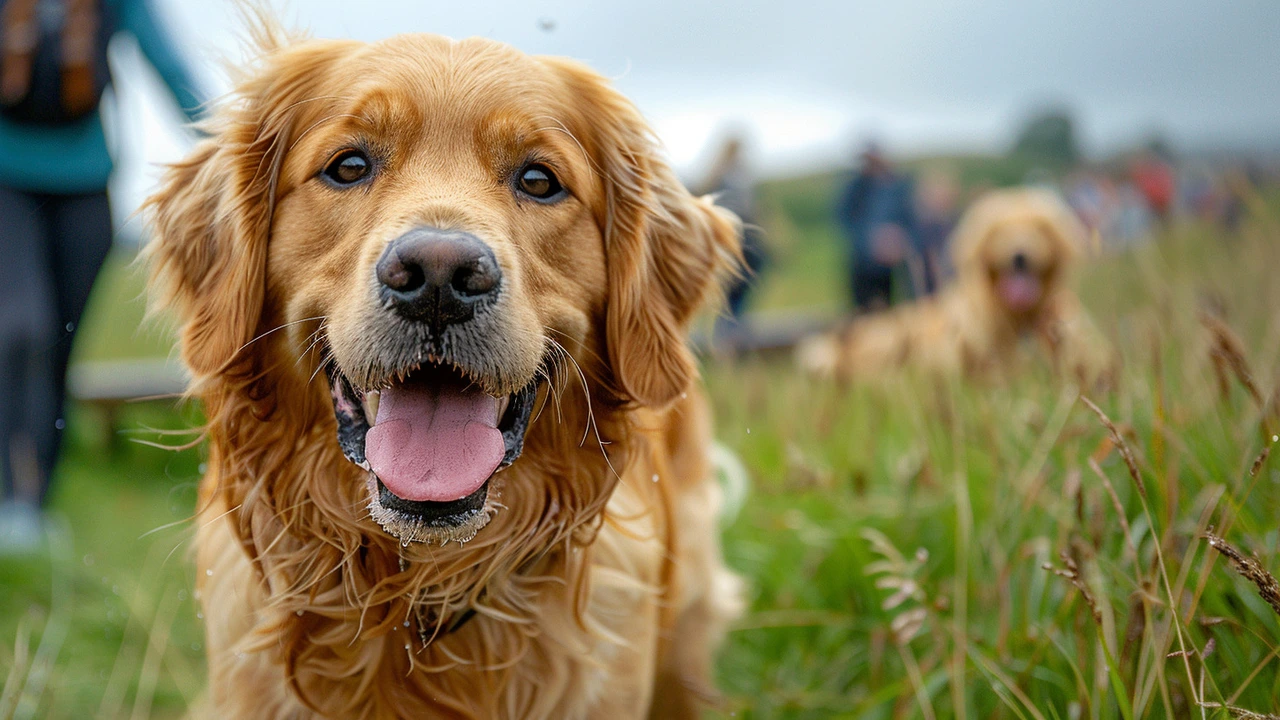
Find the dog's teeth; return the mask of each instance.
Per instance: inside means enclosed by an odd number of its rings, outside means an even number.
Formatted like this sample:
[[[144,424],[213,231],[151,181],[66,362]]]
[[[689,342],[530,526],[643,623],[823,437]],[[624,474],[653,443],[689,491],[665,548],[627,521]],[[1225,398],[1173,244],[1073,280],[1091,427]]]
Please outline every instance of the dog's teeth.
[[[371,427],[376,421],[380,398],[380,392],[375,390],[367,392],[364,397],[363,407],[366,419]]]

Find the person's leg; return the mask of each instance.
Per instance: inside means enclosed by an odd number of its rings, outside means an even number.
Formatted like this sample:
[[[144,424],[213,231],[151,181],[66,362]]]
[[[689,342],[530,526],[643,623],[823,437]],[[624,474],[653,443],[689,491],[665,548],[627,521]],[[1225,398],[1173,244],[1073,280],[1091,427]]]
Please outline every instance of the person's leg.
[[[735,320],[740,319],[745,309],[747,296],[753,280],[749,277],[735,278],[726,292],[726,303],[729,316]]]
[[[48,274],[48,232],[40,205],[42,197],[0,187],[0,259],[0,423],[0,500],[37,504],[44,481],[39,472],[37,435],[44,420],[42,404],[50,394],[54,383],[50,371],[56,335],[55,299]]]
[[[887,308],[891,304],[892,275],[888,273],[875,271],[869,272],[855,270],[853,280],[853,290],[855,305],[855,312],[860,314],[869,312],[873,312]]]
[[[49,433],[39,439],[39,460],[46,482],[41,494],[42,502],[48,491],[48,480],[56,464],[65,425],[64,413],[67,373],[74,335],[79,326],[95,280],[111,247],[113,232],[108,197],[105,191],[91,194],[62,196],[49,205],[51,225],[51,246],[50,263],[58,317],[59,339],[54,349],[52,371],[56,390],[51,403],[53,419]]]
[[[768,260],[768,254],[758,230],[750,228],[744,229],[742,253],[744,264],[741,275],[733,279],[726,291],[726,298],[730,313],[734,319],[739,319],[745,310],[747,298],[758,282]]]
[[[849,316],[855,316],[862,311],[864,298],[860,273],[860,269],[858,261],[850,258],[846,258],[847,285],[849,290],[852,303],[852,311]]]

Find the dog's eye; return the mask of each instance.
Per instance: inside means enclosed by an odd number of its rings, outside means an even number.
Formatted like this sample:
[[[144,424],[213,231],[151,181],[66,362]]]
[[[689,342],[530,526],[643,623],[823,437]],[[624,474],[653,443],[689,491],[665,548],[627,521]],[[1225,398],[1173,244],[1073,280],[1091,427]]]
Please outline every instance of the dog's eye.
[[[365,178],[371,172],[372,164],[367,156],[363,152],[353,149],[349,149],[341,152],[333,158],[325,168],[322,173],[336,185],[348,185],[353,184]]]
[[[518,179],[519,188],[523,193],[540,200],[548,200],[563,192],[563,187],[549,168],[540,164],[532,164],[521,170]]]

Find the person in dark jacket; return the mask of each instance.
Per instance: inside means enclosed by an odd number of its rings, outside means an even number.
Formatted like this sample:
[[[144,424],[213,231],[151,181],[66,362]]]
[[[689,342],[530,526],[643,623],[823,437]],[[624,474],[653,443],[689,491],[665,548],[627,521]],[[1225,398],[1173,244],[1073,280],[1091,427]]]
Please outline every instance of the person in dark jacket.
[[[65,425],[63,411],[66,376],[74,333],[113,239],[107,190],[112,164],[98,104],[110,80],[105,44],[119,32],[131,34],[190,120],[203,105],[197,85],[166,36],[148,0],[4,0],[0,13],[0,212],[0,390],[0,549],[29,547],[40,540],[40,506],[45,502]]]
[[[920,257],[913,184],[910,177],[895,170],[875,144],[869,144],[862,154],[862,166],[843,191],[837,205],[837,220],[847,240],[846,259],[855,312],[861,313],[884,309],[893,303],[895,271],[901,268],[912,274],[909,265]],[[916,290],[912,289],[904,294],[914,295]]]
[[[744,266],[741,274],[731,279],[724,289],[728,314],[718,318],[715,330],[716,339],[732,345],[744,341],[744,335],[749,329],[742,322],[748,300],[769,260],[768,251],[759,224],[755,178],[746,156],[746,142],[740,135],[732,134],[722,144],[704,182],[698,189],[698,194],[715,194],[717,205],[731,210],[742,222],[742,247]]]

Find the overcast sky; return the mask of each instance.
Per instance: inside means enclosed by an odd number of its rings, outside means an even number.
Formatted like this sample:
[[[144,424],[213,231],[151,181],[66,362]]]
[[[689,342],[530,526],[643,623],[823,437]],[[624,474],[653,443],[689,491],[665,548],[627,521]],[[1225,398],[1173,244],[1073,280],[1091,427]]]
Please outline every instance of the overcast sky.
[[[614,79],[652,121],[678,169],[695,176],[707,143],[734,126],[750,132],[760,166],[778,173],[841,163],[864,136],[875,136],[892,151],[1003,150],[1019,120],[1035,105],[1066,104],[1075,111],[1086,150],[1099,154],[1159,131],[1181,146],[1280,144],[1280,0],[891,0],[864,2],[643,0],[639,2],[584,1],[298,0],[274,5],[288,24],[307,28],[316,36],[377,40],[399,32],[424,31],[459,37],[481,35],[508,42],[529,53],[574,56]],[[179,156],[188,141],[172,127],[177,117],[152,77],[130,70],[140,63],[126,50],[118,55],[122,101],[117,133],[124,146],[116,194],[122,210],[135,203],[156,176],[150,165]],[[229,0],[150,0],[159,7],[180,46],[214,93],[227,89],[217,59],[239,57],[236,14]]]

